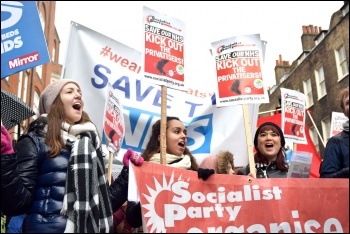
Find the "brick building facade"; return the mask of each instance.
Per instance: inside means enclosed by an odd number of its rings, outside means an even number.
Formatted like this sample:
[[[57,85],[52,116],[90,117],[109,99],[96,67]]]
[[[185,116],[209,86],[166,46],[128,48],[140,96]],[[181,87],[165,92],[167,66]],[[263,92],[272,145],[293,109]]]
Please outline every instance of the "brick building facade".
[[[261,104],[259,108],[260,116],[264,116],[274,114],[269,110],[275,110],[280,108],[281,93],[279,88],[284,88],[298,91],[305,94],[306,100],[306,106],[309,111],[310,115],[306,114],[306,125],[309,129],[311,137],[322,158],[326,142],[329,137],[332,112],[342,112],[339,103],[338,92],[349,85],[349,2],[345,1],[341,9],[340,9],[331,16],[329,30],[323,30],[320,28],[312,25],[302,26],[302,32],[301,41],[303,50],[300,56],[290,65],[288,61],[283,61],[281,54],[276,63],[275,69],[276,85],[269,90],[269,96],[270,102],[265,104]]]
[[[48,63],[14,74],[1,80],[1,89],[7,91],[16,95],[29,105],[38,114],[38,105],[40,96],[45,87],[55,80],[60,78],[62,67],[59,63],[59,50],[60,42],[55,25],[55,15],[56,1],[36,1],[38,8],[40,20],[43,27],[49,54],[51,61]],[[9,131],[12,135],[13,139],[17,139],[19,135],[21,135],[31,121],[30,119],[28,121],[24,121],[18,126]],[[31,119],[36,119],[34,115]]]

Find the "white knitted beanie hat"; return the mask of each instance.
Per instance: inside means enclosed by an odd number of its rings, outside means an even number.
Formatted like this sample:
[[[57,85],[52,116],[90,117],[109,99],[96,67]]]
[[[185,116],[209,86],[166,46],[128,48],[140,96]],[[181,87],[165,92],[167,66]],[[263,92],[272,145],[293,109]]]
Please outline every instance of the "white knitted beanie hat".
[[[39,113],[40,115],[48,113],[51,107],[51,106],[58,96],[59,96],[60,92],[64,86],[68,83],[73,83],[77,85],[80,89],[80,85],[75,81],[70,79],[62,79],[50,84],[50,85],[46,87],[40,97],[39,102]]]

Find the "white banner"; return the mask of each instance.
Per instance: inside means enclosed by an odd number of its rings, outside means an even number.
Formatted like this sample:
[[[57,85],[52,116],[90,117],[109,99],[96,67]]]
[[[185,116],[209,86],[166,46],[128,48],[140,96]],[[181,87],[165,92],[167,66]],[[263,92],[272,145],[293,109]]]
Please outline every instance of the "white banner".
[[[161,86],[142,81],[142,54],[139,52],[110,38],[77,23],[72,22],[67,52],[62,77],[76,80],[81,86],[85,103],[85,110],[97,126],[104,142],[103,129],[103,123],[107,84],[111,84],[123,107],[123,113],[125,124],[125,136],[118,157],[119,161],[127,149],[130,148],[137,152],[142,152],[147,144],[152,125],[160,118],[161,106]],[[229,150],[234,154],[235,166],[244,166],[248,164],[248,155],[242,107],[241,105],[217,108],[214,93],[200,92],[193,84],[189,84],[187,91],[183,91],[167,88],[167,116],[178,116],[187,127],[188,147],[199,163],[206,156],[217,153],[222,150]],[[252,136],[254,136],[258,114],[258,104],[249,104],[249,112]],[[189,78],[185,82],[191,82]]]

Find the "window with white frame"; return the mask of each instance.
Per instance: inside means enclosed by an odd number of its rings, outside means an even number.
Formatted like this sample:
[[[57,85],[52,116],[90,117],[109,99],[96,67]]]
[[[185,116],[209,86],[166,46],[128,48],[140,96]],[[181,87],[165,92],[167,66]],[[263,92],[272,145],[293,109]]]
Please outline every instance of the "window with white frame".
[[[323,67],[318,68],[320,69],[315,70],[315,75],[317,87],[317,90],[318,100],[322,98],[322,97],[326,95],[326,86],[325,82],[324,71]]]
[[[17,96],[20,98],[22,98],[22,92],[23,86],[22,88],[23,82],[23,76],[24,72],[22,71],[20,72],[19,73],[19,80],[18,85]]]
[[[24,81],[22,93],[23,93],[22,98],[23,101],[26,102],[27,102],[27,97],[28,87],[28,83],[29,77],[31,74],[31,73],[27,71],[24,75],[23,78]]]
[[[43,78],[42,77],[42,65],[39,65],[38,67],[37,65],[35,69],[38,75],[39,79]]]
[[[42,13],[39,11],[39,15],[40,21],[42,28],[42,29],[45,34],[45,20]]]
[[[52,52],[51,61],[55,62],[55,56],[56,52],[55,47],[53,47]]]
[[[33,106],[33,110],[38,116],[39,110],[39,102],[40,96],[37,91],[34,92],[34,96],[33,100],[34,99]],[[31,117],[34,118],[32,119],[36,119],[38,117],[35,115]]]
[[[313,105],[314,104],[313,99],[312,92],[311,79],[309,79],[303,82],[304,93],[306,98],[306,106],[307,108]]]
[[[331,121],[330,117],[327,117],[327,118],[321,121],[322,126],[322,130],[323,134],[324,144],[326,144],[329,138],[330,134],[331,125]]]
[[[309,128],[309,133],[315,147],[318,153],[319,153],[319,144],[317,132],[315,127],[313,126]]]
[[[337,49],[335,50],[336,64],[337,64],[338,80],[344,79],[343,78],[349,73],[348,64],[346,58],[346,54],[344,45],[342,45]]]
[[[52,83],[60,79],[60,74],[56,73],[52,72],[54,73],[51,73],[51,83]]]

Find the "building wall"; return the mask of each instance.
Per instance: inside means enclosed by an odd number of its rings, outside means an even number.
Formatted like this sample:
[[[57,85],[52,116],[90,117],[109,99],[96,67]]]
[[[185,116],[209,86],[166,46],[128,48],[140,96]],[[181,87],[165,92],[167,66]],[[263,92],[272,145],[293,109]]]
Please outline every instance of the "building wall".
[[[36,91],[39,96],[46,86],[51,83],[52,77],[60,77],[62,68],[62,65],[58,64],[59,58],[59,51],[60,41],[55,26],[55,13],[56,1],[36,1],[40,13],[44,20],[45,24],[44,32],[51,61],[52,62],[42,65],[42,69],[36,67],[11,75],[6,79],[1,79],[1,89],[5,90],[18,96],[23,100],[37,113],[36,106],[38,106],[38,99],[34,99]],[[11,136],[16,140],[20,134],[26,129],[28,125],[36,116],[34,116],[26,121],[23,121],[20,125],[9,131],[16,133]]]
[[[311,51],[304,51],[298,59],[293,62],[290,67],[281,57],[277,62],[275,70],[277,85],[271,89],[269,95],[270,103],[260,105],[259,112],[264,114],[259,116],[271,115],[272,113],[267,111],[280,108],[280,88],[284,88],[293,90],[297,90],[305,94],[303,82],[311,78],[313,101],[315,103],[308,108],[311,118],[306,113],[306,126],[309,128],[313,126],[312,119],[321,135],[322,135],[322,120],[329,118],[331,119],[332,112],[342,112],[339,103],[338,92],[349,85],[349,73],[339,81],[337,73],[335,51],[342,43],[345,47],[347,63],[349,65],[349,16],[348,12],[345,16],[341,17],[341,10],[334,13],[330,21],[330,28],[324,38],[320,43],[313,47]],[[317,84],[315,74],[315,70],[321,66],[323,66],[325,79],[326,89],[327,94],[321,98],[318,98],[317,91]],[[319,150],[321,157],[323,157],[324,147],[319,137]],[[305,42],[302,35],[302,43],[308,43],[302,47],[310,47],[310,36]],[[316,28],[310,24],[309,26],[303,26],[303,33],[311,33],[307,28],[306,32],[304,27]],[[282,73],[286,73],[285,78],[281,77]],[[325,143],[329,139],[323,139]],[[346,1],[344,6],[349,4]],[[325,31],[320,30],[320,34]],[[305,57],[300,64],[300,62],[303,57]]]

